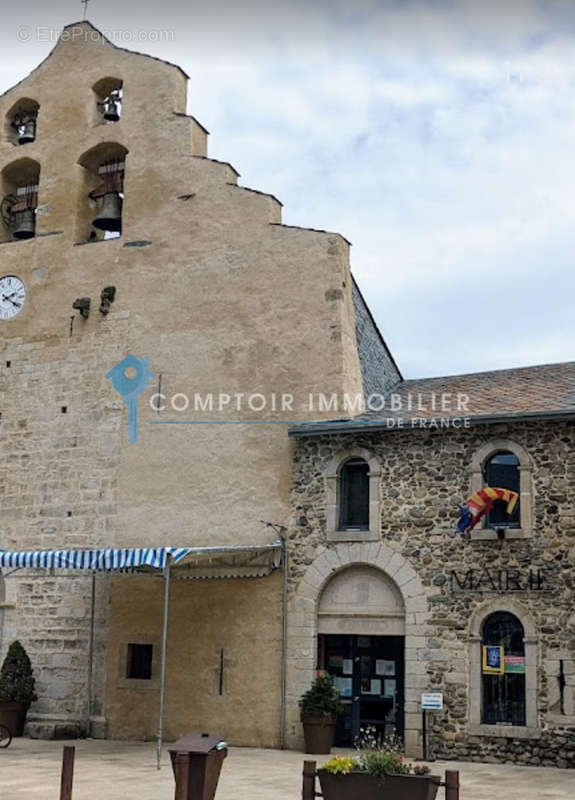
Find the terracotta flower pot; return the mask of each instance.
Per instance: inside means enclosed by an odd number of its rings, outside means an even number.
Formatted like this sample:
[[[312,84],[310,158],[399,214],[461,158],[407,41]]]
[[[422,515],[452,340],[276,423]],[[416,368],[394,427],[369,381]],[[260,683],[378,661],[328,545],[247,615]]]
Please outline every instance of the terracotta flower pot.
[[[28,710],[28,706],[21,703],[13,702],[4,702],[0,704],[0,723],[9,729],[13,737],[19,737],[23,735]]]
[[[321,717],[315,718],[302,716],[301,720],[303,724],[305,744],[305,750],[307,754],[315,754],[317,755],[330,754],[334,739],[336,722],[336,717]]]
[[[327,800],[385,800],[430,800],[435,800],[440,783],[440,777],[431,775],[420,776],[416,775],[390,775],[379,777],[360,772],[353,772],[347,775],[334,775],[319,769],[319,779],[323,796]]]

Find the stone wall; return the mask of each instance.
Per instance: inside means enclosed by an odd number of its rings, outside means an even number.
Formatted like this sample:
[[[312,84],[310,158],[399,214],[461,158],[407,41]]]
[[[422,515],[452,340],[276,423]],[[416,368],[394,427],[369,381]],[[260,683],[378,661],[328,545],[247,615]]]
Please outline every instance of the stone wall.
[[[127,320],[124,315],[111,313],[96,334],[49,340],[3,339],[0,345],[0,395],[2,399],[2,418],[0,426],[1,548],[6,549],[60,549],[110,546],[115,540],[122,405],[101,382],[100,375],[123,354]],[[5,577],[4,620],[0,652],[2,658],[10,642],[19,637],[30,654],[37,678],[39,700],[32,710],[31,720],[39,722],[32,732],[46,733],[46,719],[87,726],[91,577],[21,570]],[[99,681],[97,704],[102,705],[102,685]],[[98,627],[99,637],[105,632],[105,618]]]
[[[575,426],[567,422],[533,422],[521,424],[474,427],[468,430],[418,430],[297,438],[295,455],[294,522],[290,532],[292,609],[297,615],[297,604],[311,593],[301,590],[302,577],[321,558],[338,546],[326,543],[325,520],[326,497],[324,472],[336,454],[357,447],[375,454],[381,465],[381,544],[407,561],[422,582],[427,597],[425,622],[406,643],[406,654],[425,669],[418,688],[445,692],[445,710],[433,716],[432,746],[437,754],[447,758],[488,758],[575,767],[575,578]],[[478,708],[473,709],[472,695],[474,647],[471,619],[496,608],[518,610],[533,628],[532,644],[535,668],[526,686],[536,699],[536,721],[524,739],[503,737],[476,731]],[[467,540],[454,534],[458,513],[455,505],[469,497],[471,462],[476,451],[487,442],[504,437],[524,447],[533,462],[533,532],[527,539]],[[500,570],[516,570],[523,577],[529,568],[544,571],[546,590],[500,591],[487,582],[476,591],[453,589],[452,570],[463,578],[467,570],[487,567],[495,574]],[[565,675],[564,712],[559,714],[557,665],[563,658]],[[416,713],[413,693],[406,704],[407,713]],[[358,552],[359,545],[349,544],[350,553]]]

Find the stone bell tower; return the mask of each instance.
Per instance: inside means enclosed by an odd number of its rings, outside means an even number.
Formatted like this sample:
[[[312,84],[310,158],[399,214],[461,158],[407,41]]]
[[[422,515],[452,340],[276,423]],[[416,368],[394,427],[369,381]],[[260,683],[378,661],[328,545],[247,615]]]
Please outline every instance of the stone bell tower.
[[[349,245],[341,235],[281,225],[281,203],[271,195],[240,186],[234,166],[208,158],[206,128],[186,113],[187,75],[174,64],[116,47],[87,21],[66,27],[51,55],[25,79],[0,97],[0,163],[2,214],[0,225],[0,548],[33,549],[265,543],[271,536],[260,520],[288,522],[291,446],[283,425],[156,425],[170,415],[141,401],[139,442],[129,443],[127,409],[105,375],[129,353],[147,357],[155,378],[150,390],[162,395],[226,392],[290,393],[304,399],[311,392],[357,394],[383,362],[392,383],[397,372],[354,288],[349,266]],[[56,572],[51,575],[25,572],[5,578],[2,649],[16,636],[26,645],[37,674],[39,701],[30,711],[30,731],[43,736],[69,724],[97,735],[144,737],[152,734],[156,687],[126,684],[122,659],[128,641],[157,641],[159,586],[98,577],[96,589],[96,644],[92,653],[89,644],[92,579]],[[204,584],[185,585],[175,609],[178,640],[170,644],[172,686],[168,685],[168,735],[175,735],[192,713],[200,728],[217,713],[234,743],[268,745],[278,743],[281,577],[276,573],[258,582],[220,581],[217,594]],[[231,653],[227,703],[214,695],[211,673],[223,643]],[[258,675],[248,669],[254,630],[262,644]],[[313,417],[298,403],[283,421]],[[251,701],[239,727],[236,710],[248,695]],[[235,423],[249,420],[250,411],[238,410]],[[197,623],[192,634],[188,609]]]

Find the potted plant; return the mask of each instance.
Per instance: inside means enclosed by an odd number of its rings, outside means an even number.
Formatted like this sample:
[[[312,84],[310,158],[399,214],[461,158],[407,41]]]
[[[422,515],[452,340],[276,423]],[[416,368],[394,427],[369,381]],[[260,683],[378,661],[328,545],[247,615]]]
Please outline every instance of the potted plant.
[[[441,777],[430,775],[428,767],[407,762],[401,750],[401,745],[396,739],[378,737],[374,729],[370,728],[363,731],[357,744],[358,752],[357,757],[337,756],[319,768],[319,778],[323,797],[328,800],[373,800],[435,800]]]
[[[15,641],[10,646],[0,672],[0,723],[9,729],[13,736],[22,736],[29,707],[37,698],[35,691],[35,681],[30,660],[24,648],[19,641]]]
[[[301,720],[303,724],[306,753],[311,754],[329,754],[333,742],[337,717],[343,712],[343,705],[340,698],[340,693],[334,685],[332,677],[325,674],[321,674],[316,677],[311,688],[300,698]]]

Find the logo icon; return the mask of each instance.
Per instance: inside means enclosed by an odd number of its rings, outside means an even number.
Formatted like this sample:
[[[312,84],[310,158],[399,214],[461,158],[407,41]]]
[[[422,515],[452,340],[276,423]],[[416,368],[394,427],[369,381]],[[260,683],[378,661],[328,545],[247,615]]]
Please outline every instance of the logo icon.
[[[107,373],[106,378],[111,380],[115,389],[123,398],[124,403],[128,406],[129,418],[129,439],[132,444],[138,441],[138,405],[139,397],[148,387],[151,380],[156,377],[150,370],[148,357],[137,358],[129,354],[111,370]],[[126,373],[128,369],[133,369],[137,372],[130,378]]]

